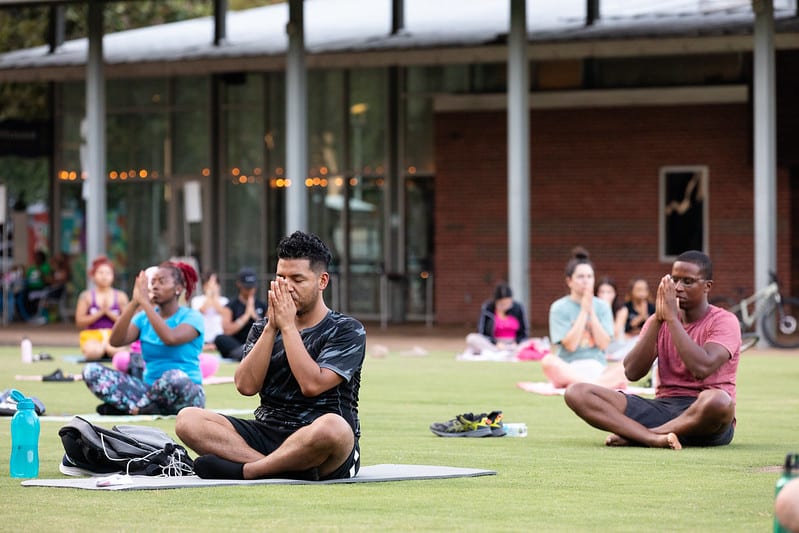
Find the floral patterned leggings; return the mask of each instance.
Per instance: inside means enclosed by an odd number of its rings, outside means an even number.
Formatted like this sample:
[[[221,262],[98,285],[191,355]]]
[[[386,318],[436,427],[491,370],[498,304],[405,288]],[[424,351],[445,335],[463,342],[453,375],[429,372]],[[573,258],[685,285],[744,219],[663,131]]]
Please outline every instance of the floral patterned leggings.
[[[122,411],[129,412],[136,408],[143,413],[172,415],[187,406],[205,407],[205,394],[202,386],[191,381],[187,374],[181,370],[170,370],[165,372],[150,386],[140,379],[97,363],[89,363],[83,369],[83,380],[92,393],[104,402]]]

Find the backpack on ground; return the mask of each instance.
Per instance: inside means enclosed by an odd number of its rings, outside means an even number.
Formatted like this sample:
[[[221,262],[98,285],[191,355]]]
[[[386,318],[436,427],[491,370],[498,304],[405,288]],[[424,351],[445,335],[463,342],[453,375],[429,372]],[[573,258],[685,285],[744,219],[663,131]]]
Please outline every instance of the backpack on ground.
[[[7,389],[0,392],[0,416],[13,416],[17,411],[17,403],[11,396],[11,389]],[[28,396],[33,401],[37,415],[42,416],[45,412],[45,407],[42,401],[38,397]]]
[[[177,443],[168,435],[158,428],[145,426],[119,425],[109,429],[94,425],[79,416],[75,417],[58,431],[66,453],[59,468],[62,473],[75,476],[88,475],[92,476],[122,473],[133,475],[165,476],[193,475],[193,462],[185,448]]]

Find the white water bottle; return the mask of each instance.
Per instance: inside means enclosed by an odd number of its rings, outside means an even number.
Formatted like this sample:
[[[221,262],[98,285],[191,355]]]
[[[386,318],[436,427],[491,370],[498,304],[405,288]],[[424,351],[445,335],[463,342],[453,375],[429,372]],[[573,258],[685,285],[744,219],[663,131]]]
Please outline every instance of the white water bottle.
[[[525,423],[503,423],[503,427],[506,433],[505,436],[508,437],[527,437],[527,427]]]
[[[32,342],[27,337],[22,339],[20,347],[21,349],[21,359],[22,363],[28,364],[33,362],[33,353]]]

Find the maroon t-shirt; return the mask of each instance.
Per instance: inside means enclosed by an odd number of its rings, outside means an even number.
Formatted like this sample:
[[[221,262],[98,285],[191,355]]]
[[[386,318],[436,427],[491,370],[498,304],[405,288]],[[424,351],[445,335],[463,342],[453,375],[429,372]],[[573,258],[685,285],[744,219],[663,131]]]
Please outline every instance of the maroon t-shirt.
[[[682,325],[690,337],[701,347],[710,341],[723,346],[732,356],[712,374],[701,380],[693,377],[678,354],[667,325],[663,323],[658,333],[657,344],[659,385],[655,397],[691,396],[696,397],[702,391],[708,389],[721,389],[728,393],[734,402],[736,395],[736,375],[740,355],[741,339],[741,330],[737,318],[731,313],[723,309],[710,305],[709,310],[700,320]],[[655,318],[654,314],[646,322],[642,330],[642,336]]]

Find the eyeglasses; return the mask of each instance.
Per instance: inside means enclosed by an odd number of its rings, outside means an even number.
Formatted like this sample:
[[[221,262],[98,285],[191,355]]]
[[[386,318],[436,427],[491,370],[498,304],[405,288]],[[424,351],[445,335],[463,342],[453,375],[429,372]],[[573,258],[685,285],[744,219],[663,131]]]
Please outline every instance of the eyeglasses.
[[[705,279],[703,278],[697,278],[685,277],[671,276],[672,281],[676,284],[682,283],[683,287],[688,288],[692,287],[696,283]]]

